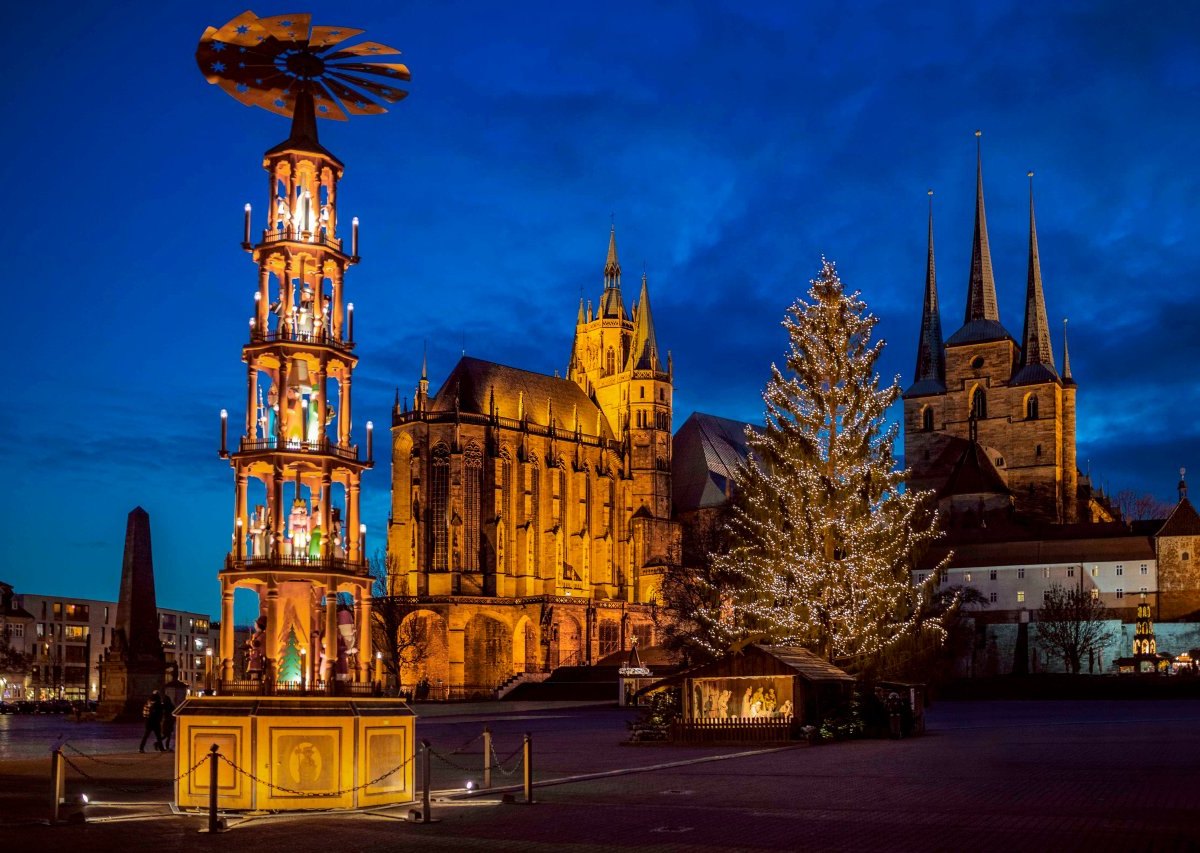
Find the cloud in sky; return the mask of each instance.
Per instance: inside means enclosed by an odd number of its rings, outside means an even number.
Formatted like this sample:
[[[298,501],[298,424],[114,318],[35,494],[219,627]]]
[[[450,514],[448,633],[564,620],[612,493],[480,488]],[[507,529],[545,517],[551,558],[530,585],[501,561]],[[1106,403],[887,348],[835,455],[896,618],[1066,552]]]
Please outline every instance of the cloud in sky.
[[[926,189],[934,187],[939,281],[947,335],[962,318],[970,250],[976,128],[981,126],[990,233],[1004,324],[1019,337],[1026,266],[1029,168],[1035,170],[1041,256],[1056,350],[1061,355],[1060,318],[1070,316],[1072,365],[1080,386],[1080,454],[1101,482],[1171,497],[1178,466],[1200,467],[1200,332],[1195,293],[1200,264],[1194,205],[1200,189],[1193,153],[1200,126],[1200,57],[1194,49],[1195,13],[1187,4],[1164,4],[1148,16],[1125,4],[930,3],[919,9],[884,3],[533,3],[514,6],[456,2],[422,6],[315,4],[313,21],[363,26],[371,37],[402,47],[414,74],[410,97],[386,116],[322,126],[323,142],[348,164],[340,195],[343,214],[361,216],[364,262],[348,277],[362,359],[355,377],[357,420],[385,428],[395,387],[410,399],[426,342],[435,387],[462,352],[547,373],[565,367],[578,299],[598,300],[610,215],[615,215],[628,302],[646,265],[660,344],[674,354],[677,425],[694,409],[750,420],[761,416],[760,388],[787,343],[778,321],[827,255],[880,318],[879,332],[889,341],[880,372],[911,379],[924,270]],[[139,503],[152,513],[162,602],[216,611],[216,572],[227,543],[233,477],[216,457],[218,410],[242,417],[244,369],[239,359],[256,278],[239,247],[242,203],[263,204],[260,153],[287,134],[280,118],[240,106],[203,81],[191,57],[203,26],[225,22],[242,6],[200,13],[178,3],[88,7],[52,2],[15,10],[11,24],[24,35],[3,60],[12,100],[2,168],[13,220],[3,233],[9,292],[10,414],[0,424],[16,487],[5,491],[5,580],[30,591],[115,597],[125,512]],[[389,501],[386,464],[365,479],[367,525],[382,533]]]

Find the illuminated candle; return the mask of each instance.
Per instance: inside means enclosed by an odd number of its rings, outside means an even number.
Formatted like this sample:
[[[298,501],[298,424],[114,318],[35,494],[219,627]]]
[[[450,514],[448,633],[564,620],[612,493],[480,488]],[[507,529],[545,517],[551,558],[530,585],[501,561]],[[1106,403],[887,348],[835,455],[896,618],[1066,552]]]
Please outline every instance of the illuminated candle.
[[[352,302],[347,305],[348,318],[347,316],[347,340],[352,343],[354,339],[354,305]]]
[[[246,202],[244,209],[244,243],[248,245],[250,243],[251,235],[251,205]]]
[[[228,414],[226,409],[222,409],[220,413],[221,421],[221,433],[220,454],[222,457],[227,455],[227,432]]]
[[[366,424],[367,436],[367,457],[368,461],[373,461],[373,422],[369,420]]]
[[[360,524],[360,553],[365,561],[366,547],[366,536],[367,528],[365,524]]]
[[[383,674],[382,653],[377,651],[375,655],[375,665],[374,680],[379,683],[382,683],[383,679]]]
[[[359,217],[353,217],[352,222],[352,257],[358,257],[359,231]]]
[[[244,545],[243,526],[243,519],[239,516],[236,520],[236,556],[238,560],[242,559]]]

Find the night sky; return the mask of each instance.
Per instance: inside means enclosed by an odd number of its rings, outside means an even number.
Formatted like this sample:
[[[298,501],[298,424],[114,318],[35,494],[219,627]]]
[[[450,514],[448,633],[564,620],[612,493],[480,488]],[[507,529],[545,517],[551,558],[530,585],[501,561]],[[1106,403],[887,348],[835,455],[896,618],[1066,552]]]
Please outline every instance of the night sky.
[[[348,296],[356,305],[355,437],[371,418],[385,440],[394,388],[411,399],[425,340],[435,389],[462,353],[543,372],[565,369],[579,298],[598,299],[611,216],[615,218],[628,305],[646,264],[660,346],[674,352],[677,428],[693,410],[756,421],[769,365],[787,345],[779,320],[827,255],[878,316],[888,346],[880,369],[911,383],[925,266],[927,189],[934,188],[938,274],[946,337],[961,324],[970,259],[976,128],[982,128],[988,222],[1003,324],[1020,339],[1026,271],[1029,169],[1035,170],[1039,238],[1048,312],[1061,367],[1061,318],[1070,317],[1072,370],[1079,384],[1079,465],[1111,492],[1130,487],[1172,501],[1181,464],[1200,482],[1200,248],[1196,212],[1200,126],[1200,8],[1189,2],[1054,4],[949,1],[916,12],[893,3],[302,3],[252,7],[261,15],[313,11],[313,23],[363,27],[367,37],[401,48],[413,74],[410,97],[383,116],[321,123],[322,142],[347,164],[338,210],[362,218],[361,264],[348,275]],[[205,25],[219,26],[246,8],[235,3],[35,3],[9,9],[2,156],[9,407],[0,424],[4,461],[2,579],[23,592],[116,598],[127,511],[139,504],[151,514],[159,605],[216,613],[233,498],[232,469],[217,457],[221,407],[236,427],[244,416],[245,370],[240,358],[256,283],[254,264],[240,249],[243,203],[252,202],[259,229],[266,195],[261,153],[288,135],[286,119],[241,105],[204,80],[192,57]],[[386,461],[364,479],[368,551],[382,546],[389,487]]]

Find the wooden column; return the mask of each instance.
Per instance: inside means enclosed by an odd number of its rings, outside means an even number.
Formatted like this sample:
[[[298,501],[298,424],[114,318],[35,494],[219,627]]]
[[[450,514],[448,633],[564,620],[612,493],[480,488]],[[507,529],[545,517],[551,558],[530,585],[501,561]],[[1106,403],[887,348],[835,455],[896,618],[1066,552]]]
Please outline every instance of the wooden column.
[[[221,623],[219,640],[221,659],[221,673],[220,677],[222,681],[231,681],[234,677],[234,590],[227,580],[221,579]]]

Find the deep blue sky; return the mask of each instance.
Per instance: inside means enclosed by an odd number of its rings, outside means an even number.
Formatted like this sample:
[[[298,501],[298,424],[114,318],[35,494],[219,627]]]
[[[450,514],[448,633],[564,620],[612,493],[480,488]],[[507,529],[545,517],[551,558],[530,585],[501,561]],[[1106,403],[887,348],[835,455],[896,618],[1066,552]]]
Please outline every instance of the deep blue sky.
[[[646,262],[660,344],[675,354],[677,427],[693,409],[754,421],[768,367],[786,346],[779,319],[828,255],[881,319],[885,373],[911,381],[924,271],[927,187],[936,189],[937,261],[946,335],[961,323],[969,263],[976,127],[983,128],[988,217],[1003,323],[1020,337],[1027,242],[1027,170],[1035,169],[1042,268],[1057,353],[1062,316],[1070,316],[1073,371],[1079,383],[1079,460],[1111,492],[1128,486],[1172,500],[1179,465],[1190,465],[1200,483],[1200,342],[1197,144],[1200,136],[1200,11],[1194,3],[1034,4],[951,0],[916,11],[891,3],[302,3],[252,7],[261,15],[312,10],[314,24],[352,25],[403,51],[413,73],[410,97],[384,116],[322,125],[322,141],[347,163],[339,209],[362,218],[362,263],[348,278],[361,360],[354,387],[357,436],[367,418],[386,428],[394,386],[411,396],[426,338],[435,387],[465,348],[473,355],[543,372],[565,367],[579,295],[598,298],[610,218],[614,213],[629,296]],[[285,119],[242,106],[204,81],[192,57],[201,32],[242,12],[241,4],[36,2],[9,10],[2,153],[9,406],[0,434],[10,487],[3,490],[2,578],[24,591],[115,598],[126,513],[139,503],[151,513],[160,604],[215,612],[233,490],[230,469],[216,457],[219,409],[241,422],[245,375],[240,356],[256,278],[239,246],[243,203],[264,207],[261,153],[287,135]],[[386,464],[365,479],[370,546],[380,545],[389,494]]]

